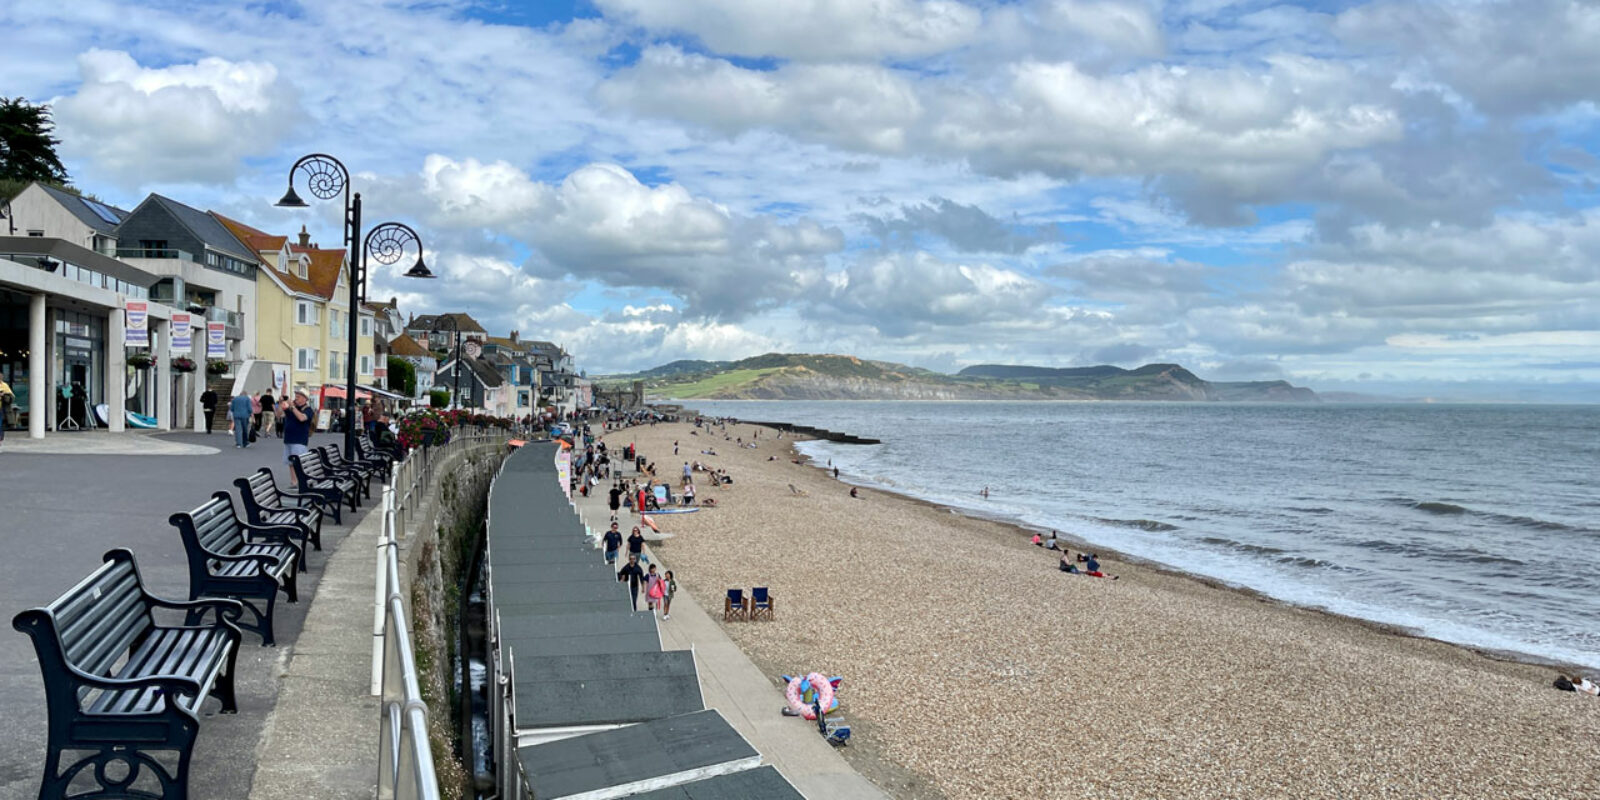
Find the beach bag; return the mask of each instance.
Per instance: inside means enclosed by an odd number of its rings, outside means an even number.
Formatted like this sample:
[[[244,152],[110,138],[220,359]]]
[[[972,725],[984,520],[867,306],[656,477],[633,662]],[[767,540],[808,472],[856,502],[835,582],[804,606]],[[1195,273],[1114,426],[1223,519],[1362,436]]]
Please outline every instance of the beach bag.
[[[1559,676],[1555,680],[1553,684],[1556,689],[1564,691],[1576,691],[1576,687],[1564,676]]]
[[[248,439],[249,443],[253,443],[257,442],[258,436],[257,431],[253,430],[249,432]]]
[[[661,599],[663,596],[662,582],[658,581],[653,583],[648,592],[647,595],[650,599]]]

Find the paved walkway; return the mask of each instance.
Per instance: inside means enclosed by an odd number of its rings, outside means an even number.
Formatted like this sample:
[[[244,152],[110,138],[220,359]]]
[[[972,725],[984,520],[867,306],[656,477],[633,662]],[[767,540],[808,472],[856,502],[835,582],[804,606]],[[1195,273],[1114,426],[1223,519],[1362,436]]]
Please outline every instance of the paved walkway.
[[[206,434],[163,433],[158,431],[130,429],[124,432],[114,433],[103,430],[49,433],[42,439],[29,439],[26,431],[8,431],[5,440],[0,445],[0,456],[39,454],[62,455],[146,455],[179,456],[212,455],[224,449],[234,449],[231,434]],[[258,441],[257,446],[272,445],[276,440]]]
[[[162,597],[187,598],[188,574],[180,535],[168,522],[168,515],[200,505],[216,490],[234,490],[229,481],[264,466],[273,468],[281,485],[288,485],[279,440],[269,439],[243,450],[233,448],[228,434],[66,433],[45,439],[78,448],[71,454],[25,452],[11,431],[0,451],[0,539],[10,550],[0,561],[0,618],[49,602],[100,565],[102,554],[115,547],[130,547],[152,592]],[[239,715],[204,716],[192,763],[191,794],[196,800],[244,798],[249,795],[268,719],[281,697],[295,689],[295,682],[278,680],[302,646],[301,635],[310,605],[336,607],[341,600],[324,601],[323,576],[346,552],[340,547],[363,516],[346,514],[344,525],[323,524],[324,551],[309,553],[309,573],[300,576],[301,602],[277,604],[277,648],[261,647],[257,636],[247,632],[236,663]],[[36,797],[44,758],[46,729],[44,690],[33,648],[26,637],[7,628],[0,636],[0,798]],[[366,628],[358,646],[370,653],[372,554],[370,548],[355,546],[348,553],[365,566],[366,595],[353,615]],[[350,743],[376,755],[377,717],[374,711],[352,726]],[[336,441],[337,436],[317,435],[313,445]],[[366,783],[370,786],[376,775],[375,763]],[[362,514],[376,505],[367,501]]]
[[[659,622],[664,649],[694,649],[706,707],[718,710],[761,754],[765,763],[773,765],[806,797],[818,800],[887,799],[887,795],[855,770],[818,733],[814,724],[779,714],[786,701],[775,680],[763,673],[725,633],[714,618],[697,605],[688,593],[682,590],[674,597],[671,620]],[[605,493],[595,493],[587,498],[576,496],[578,513],[587,525],[598,532],[609,528],[610,514]],[[661,571],[671,567],[646,546],[650,559]],[[631,515],[622,518],[624,532],[632,527]]]

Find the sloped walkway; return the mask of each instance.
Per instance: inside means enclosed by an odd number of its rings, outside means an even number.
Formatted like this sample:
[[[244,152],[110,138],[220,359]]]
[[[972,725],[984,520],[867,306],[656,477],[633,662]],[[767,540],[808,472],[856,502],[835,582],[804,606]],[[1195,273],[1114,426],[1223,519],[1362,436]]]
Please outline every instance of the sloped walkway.
[[[818,733],[814,724],[780,715],[785,700],[781,691],[722,630],[715,620],[693,600],[689,593],[681,590],[673,600],[671,620],[659,623],[664,649],[694,649],[705,706],[716,710],[787,779],[808,798],[850,800],[857,799],[885,800],[889,796],[853,769]],[[595,493],[587,498],[575,496],[577,510],[586,525],[598,532],[609,527],[610,513],[604,493]],[[662,560],[646,546],[650,560],[664,570],[671,564]]]

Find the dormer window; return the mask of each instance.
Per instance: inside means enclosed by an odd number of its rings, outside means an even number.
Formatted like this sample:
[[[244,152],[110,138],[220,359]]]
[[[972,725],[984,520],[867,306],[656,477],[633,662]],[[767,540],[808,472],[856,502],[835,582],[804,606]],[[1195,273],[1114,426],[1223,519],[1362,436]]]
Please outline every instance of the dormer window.
[[[308,279],[308,259],[303,256],[296,260],[295,273],[300,279]]]

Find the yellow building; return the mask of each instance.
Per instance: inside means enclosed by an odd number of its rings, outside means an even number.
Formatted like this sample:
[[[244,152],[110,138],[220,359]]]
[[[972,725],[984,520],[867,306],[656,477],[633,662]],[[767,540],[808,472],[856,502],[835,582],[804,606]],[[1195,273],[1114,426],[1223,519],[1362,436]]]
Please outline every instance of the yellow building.
[[[318,403],[325,397],[343,398],[348,352],[347,332],[351,317],[348,304],[350,275],[345,250],[317,248],[303,228],[294,242],[213,213],[221,223],[260,256],[256,296],[257,358],[288,370],[290,389],[306,389]],[[357,384],[371,386],[374,379],[373,314],[365,311],[358,315]]]

